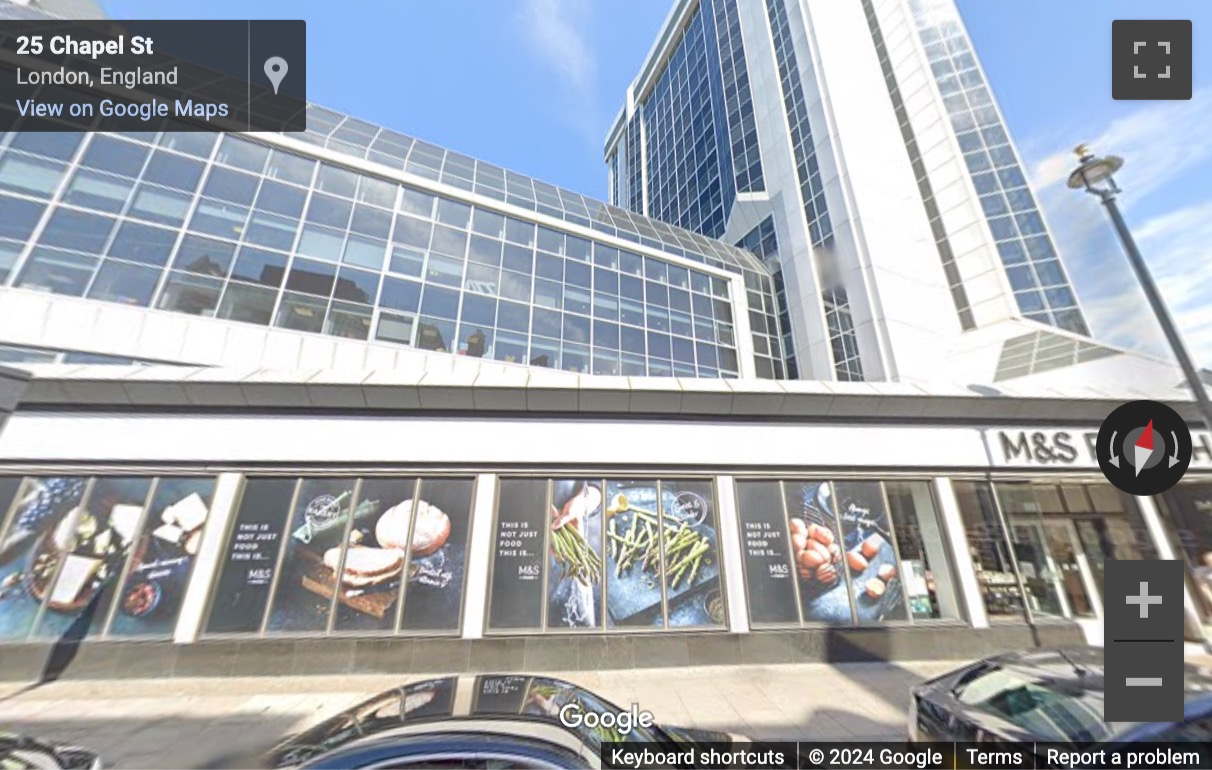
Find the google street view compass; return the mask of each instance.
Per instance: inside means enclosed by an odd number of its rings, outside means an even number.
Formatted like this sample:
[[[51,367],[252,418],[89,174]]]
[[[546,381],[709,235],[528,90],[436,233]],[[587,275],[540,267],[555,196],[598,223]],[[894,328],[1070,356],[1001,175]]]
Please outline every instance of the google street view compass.
[[[1136,496],[1147,496],[1159,494],[1173,487],[1188,469],[1192,452],[1192,439],[1187,425],[1173,409],[1154,401],[1133,401],[1120,406],[1107,417],[1100,428],[1097,440],[1097,454],[1100,467],[1107,479],[1120,490]]]

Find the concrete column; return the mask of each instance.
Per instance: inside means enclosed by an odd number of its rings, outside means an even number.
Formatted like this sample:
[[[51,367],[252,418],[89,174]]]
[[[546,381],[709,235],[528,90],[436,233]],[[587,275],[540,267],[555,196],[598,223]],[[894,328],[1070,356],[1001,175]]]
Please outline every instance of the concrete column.
[[[729,630],[734,633],[749,633],[748,607],[744,581],[743,548],[739,523],[739,512],[736,500],[734,476],[717,476],[718,532],[718,549],[725,594],[727,601],[728,623]]]
[[[217,478],[211,505],[202,540],[182,603],[173,637],[174,642],[180,644],[192,643],[197,640],[201,632],[212,587],[222,566],[224,549],[232,520],[235,516],[243,486],[243,475],[238,473],[221,473]]]
[[[1167,535],[1154,499],[1146,496],[1133,497],[1160,559],[1167,560],[1182,560],[1182,555],[1175,552],[1171,540]],[[1209,643],[1204,633],[1203,624],[1196,604],[1187,586],[1184,582],[1184,615],[1186,628],[1207,647]]]
[[[968,619],[974,628],[988,628],[989,623],[980,588],[970,554],[962,517],[951,479],[946,477],[936,477],[934,483],[943,529],[952,558],[960,594],[960,600],[966,611]]]
[[[0,366],[0,432],[2,432],[8,417],[15,409],[30,380],[31,376],[26,370]]]
[[[497,486],[497,474],[477,474],[472,512],[470,544],[466,566],[462,639],[479,639],[484,637],[487,615],[487,604],[490,587],[490,568],[494,554],[494,520]]]

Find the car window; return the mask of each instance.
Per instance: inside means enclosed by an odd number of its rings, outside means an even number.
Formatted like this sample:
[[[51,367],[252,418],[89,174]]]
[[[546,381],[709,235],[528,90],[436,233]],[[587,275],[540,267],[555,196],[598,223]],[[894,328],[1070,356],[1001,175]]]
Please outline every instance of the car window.
[[[959,702],[976,710],[1005,720],[1043,741],[1084,742],[1103,740],[1111,734],[1108,726],[1102,719],[1101,692],[1089,691],[1071,677],[1054,677],[1048,671],[998,667],[988,670],[968,681],[955,695]]]

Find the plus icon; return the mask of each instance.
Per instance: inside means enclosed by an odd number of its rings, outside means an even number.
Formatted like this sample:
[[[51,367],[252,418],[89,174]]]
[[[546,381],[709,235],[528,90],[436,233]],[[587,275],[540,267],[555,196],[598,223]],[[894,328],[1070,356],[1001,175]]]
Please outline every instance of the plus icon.
[[[1155,604],[1160,605],[1164,602],[1160,595],[1151,596],[1148,592],[1148,582],[1140,581],[1139,595],[1135,596],[1128,595],[1125,601],[1129,604],[1136,604],[1139,608],[1139,617],[1146,620],[1149,616],[1149,605]]]
[[[1192,22],[1188,20],[1115,20],[1112,25],[1112,97],[1117,100],[1187,100],[1192,98]]]

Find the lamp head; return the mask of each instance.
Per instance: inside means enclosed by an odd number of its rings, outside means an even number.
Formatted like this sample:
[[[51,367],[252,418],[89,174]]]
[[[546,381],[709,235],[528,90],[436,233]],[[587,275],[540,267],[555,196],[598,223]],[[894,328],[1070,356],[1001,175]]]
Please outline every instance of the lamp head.
[[[1113,179],[1113,175],[1123,166],[1123,159],[1117,156],[1097,157],[1086,144],[1081,144],[1073,151],[1079,156],[1080,165],[1069,175],[1068,186],[1072,189],[1085,189],[1089,192],[1097,194],[1113,194],[1120,191]]]

